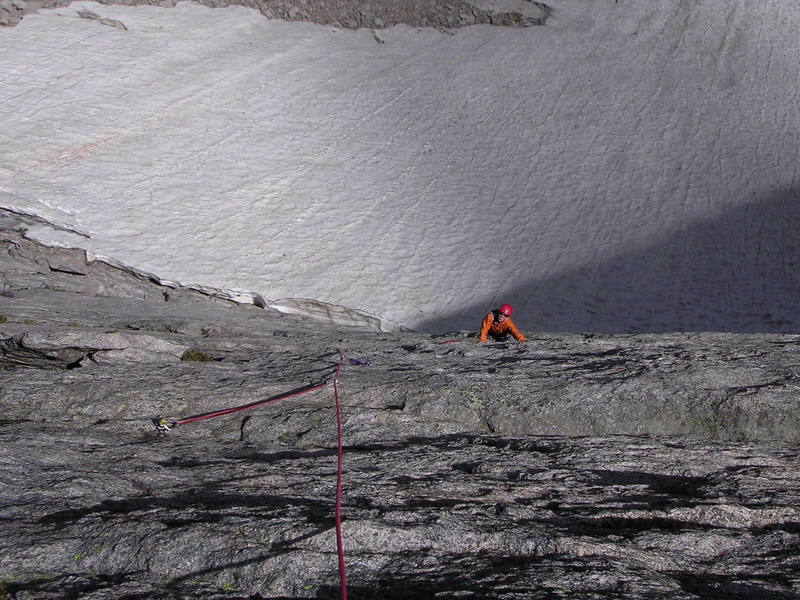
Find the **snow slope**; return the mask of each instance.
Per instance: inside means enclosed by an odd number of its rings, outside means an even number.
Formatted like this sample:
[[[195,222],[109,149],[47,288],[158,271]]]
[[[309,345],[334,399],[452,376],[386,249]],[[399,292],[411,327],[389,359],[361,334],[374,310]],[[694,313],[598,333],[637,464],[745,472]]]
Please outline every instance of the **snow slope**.
[[[45,242],[74,245],[180,283],[229,289],[246,299],[257,293],[267,299],[305,298],[357,309],[412,328],[430,331],[475,327],[486,310],[503,301],[514,304],[518,324],[528,330],[655,331],[674,330],[797,331],[800,324],[798,145],[800,122],[798,95],[800,4],[766,0],[755,6],[742,0],[556,0],[547,26],[519,29],[479,26],[448,32],[397,27],[375,32],[271,21],[245,8],[212,9],[185,2],[174,8],[104,6],[85,1],[27,16],[18,26],[0,32],[0,206],[46,217],[60,228],[33,228],[32,235]],[[77,16],[80,9],[123,22],[127,31]]]

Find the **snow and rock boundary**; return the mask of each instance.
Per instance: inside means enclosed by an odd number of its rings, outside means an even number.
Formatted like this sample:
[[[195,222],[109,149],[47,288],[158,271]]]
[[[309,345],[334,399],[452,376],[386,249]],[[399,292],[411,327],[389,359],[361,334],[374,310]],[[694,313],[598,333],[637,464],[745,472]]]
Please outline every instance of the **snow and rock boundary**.
[[[410,330],[376,315],[363,311],[312,299],[294,298],[266,299],[256,292],[246,290],[217,288],[210,286],[186,284],[165,279],[111,258],[93,254],[80,248],[53,246],[49,252],[50,258],[44,260],[50,272],[63,272],[85,275],[92,270],[96,281],[108,282],[119,278],[115,276],[108,278],[107,274],[130,276],[130,281],[146,282],[144,286],[152,290],[153,285],[160,289],[161,294],[167,302],[176,293],[196,293],[207,297],[239,304],[249,304],[264,309],[268,308],[289,315],[297,315],[323,322],[346,327],[357,327],[379,332],[397,332]],[[18,248],[29,248],[41,245],[26,236],[28,229],[41,227],[59,230],[86,238],[91,236],[74,225],[66,223],[60,224],[54,218],[0,204],[0,231],[5,229],[0,238]],[[106,295],[105,283],[90,294]]]
[[[522,27],[544,25],[551,12],[546,4],[529,0],[419,0],[398,2],[394,0],[378,0],[365,3],[354,0],[332,2],[318,0],[195,0],[212,8],[217,8],[235,5],[256,9],[267,18],[291,21],[305,21],[351,29],[381,29],[401,24],[417,27],[428,27],[451,29],[473,25],[486,24],[500,26]],[[70,5],[69,0],[45,0],[33,2],[24,0],[1,0],[0,5],[0,25],[13,26],[20,22],[26,13],[33,12],[41,8],[56,8]],[[101,3],[130,6],[143,5],[173,7],[177,0],[106,0]]]
[[[320,320],[229,302],[188,289],[170,289],[102,263],[87,265],[80,260],[81,251],[45,247],[6,230],[1,239],[2,293],[0,363],[9,369],[48,368],[45,376],[11,377],[2,390],[5,418],[16,419],[31,414],[31,401],[52,418],[103,420],[119,411],[138,416],[138,421],[118,422],[114,428],[149,428],[152,417],[218,409],[220,404],[247,403],[323,376],[341,348],[356,360],[348,372],[349,435],[354,443],[370,443],[400,435],[428,436],[464,432],[511,435],[640,435],[675,436],[708,440],[800,443],[800,406],[796,351],[800,336],[776,334],[680,333],[640,335],[560,334],[529,332],[529,344],[503,343],[480,345],[468,331],[436,336],[406,332],[376,332],[367,327],[344,326],[346,315]],[[281,406],[199,428],[205,434],[260,442],[324,445],[331,427],[312,399],[300,401],[286,414]],[[213,359],[211,364],[194,369],[192,390],[185,389],[179,355],[192,348]],[[125,363],[128,371],[101,374],[91,358],[108,351],[111,365]],[[36,379],[63,379],[58,396],[49,398],[49,385],[36,392]],[[148,367],[147,362],[161,362],[158,370]],[[229,386],[235,381],[238,392],[231,396]]]

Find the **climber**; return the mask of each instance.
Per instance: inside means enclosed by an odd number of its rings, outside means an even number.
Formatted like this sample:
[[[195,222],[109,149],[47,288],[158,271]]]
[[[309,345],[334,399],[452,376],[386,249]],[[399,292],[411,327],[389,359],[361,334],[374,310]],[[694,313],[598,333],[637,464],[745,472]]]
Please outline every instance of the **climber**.
[[[479,334],[479,342],[484,344],[487,340],[487,335],[492,337],[496,341],[504,340],[509,334],[515,338],[520,343],[527,341],[525,337],[514,324],[510,318],[513,308],[507,304],[502,304],[500,307],[489,312],[484,318],[482,322]]]

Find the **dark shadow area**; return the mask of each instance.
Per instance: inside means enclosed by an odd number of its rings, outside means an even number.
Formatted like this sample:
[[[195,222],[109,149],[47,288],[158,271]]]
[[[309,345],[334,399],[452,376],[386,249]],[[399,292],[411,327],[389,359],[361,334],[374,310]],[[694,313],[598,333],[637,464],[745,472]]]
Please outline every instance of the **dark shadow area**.
[[[0,588],[0,597],[5,599],[7,593],[9,598],[33,598],[40,597],[39,594],[45,594],[44,597],[51,598],[57,593],[59,598],[66,600],[83,597],[92,592],[112,588],[123,583],[135,573],[130,572],[110,575],[99,574],[89,575],[57,575],[50,577],[35,577],[28,581],[23,578],[19,581],[3,582]]]
[[[654,493],[691,498],[701,498],[705,495],[701,489],[709,484],[708,477],[683,476],[651,473],[637,471],[589,470],[596,478],[596,484],[604,486],[645,486]]]
[[[555,454],[561,451],[570,444],[570,440],[554,436],[512,437],[471,433],[444,434],[434,437],[411,436],[402,440],[393,440],[382,443],[369,443],[355,444],[345,447],[346,452],[392,452],[429,447],[439,450],[457,450],[466,446],[479,445],[502,450],[518,452],[529,452],[547,454]]]
[[[643,533],[664,532],[699,531],[707,531],[720,528],[688,521],[666,518],[606,517],[593,519],[582,517],[572,517],[560,519],[554,519],[545,522],[573,535],[588,536],[599,538],[610,536],[634,539]]]
[[[610,516],[606,513],[610,505],[632,512],[643,511],[650,513],[677,507],[688,508],[706,504],[709,500],[703,490],[708,478],[671,475],[634,471],[589,470],[585,472],[593,476],[591,482],[593,486],[611,487],[609,496],[600,499],[592,505],[564,507],[557,501],[549,502],[547,507],[553,514],[553,518],[534,521],[532,525],[546,523],[571,534],[599,537],[610,535],[632,537],[647,531],[678,531],[683,530],[704,531],[723,527],[663,516]],[[631,493],[633,488],[641,488],[640,493]],[[617,493],[624,488],[624,494]]]
[[[800,189],[786,189],[750,202],[712,219],[698,221],[682,229],[664,235],[647,247],[542,279],[530,279],[512,289],[497,301],[514,305],[514,321],[524,331],[574,331],[605,333],[659,333],[675,331],[713,331],[743,333],[792,333],[800,331]],[[445,317],[421,323],[416,328],[421,331],[438,332],[477,328],[483,315],[495,306],[477,300]]]
[[[105,500],[93,506],[57,511],[37,519],[40,524],[53,526],[58,531],[80,519],[90,516],[95,516],[107,520],[117,518],[127,518],[133,513],[162,509],[169,510],[190,511],[190,516],[183,519],[185,525],[194,522],[215,522],[219,520],[220,511],[254,511],[263,518],[270,518],[278,514],[283,514],[294,511],[295,515],[301,516],[309,523],[318,524],[324,528],[333,525],[332,501],[298,498],[287,496],[264,494],[227,494],[209,490],[198,489],[164,497],[153,496],[118,500]],[[176,526],[176,518],[169,516],[165,511],[163,519],[169,521],[166,526]]]
[[[442,555],[435,571],[424,567],[423,556],[411,554],[404,556],[403,568],[393,564],[393,570],[376,573],[369,577],[360,577],[348,586],[348,599],[353,600],[486,600],[493,599],[562,600],[566,598],[602,600],[624,600],[631,597],[626,588],[618,583],[622,577],[635,580],[640,574],[624,570],[604,557],[582,557],[567,561],[555,556],[525,556],[484,553],[472,555]],[[320,588],[315,597],[319,599],[333,600],[340,597],[338,587],[328,585]],[[653,600],[673,600],[672,593],[653,589],[647,596]],[[581,581],[580,589],[570,589],[564,585],[568,581]],[[606,578],[594,576],[600,572],[614,575]]]
[[[670,576],[679,581],[684,590],[706,600],[797,600],[798,595],[792,592],[792,583],[790,579],[777,576],[763,576],[744,574],[740,577],[720,575],[701,575],[689,573],[670,573]]]
[[[448,598],[495,598],[506,592],[530,594],[529,579],[531,572],[541,560],[535,557],[503,556],[487,553],[480,555],[452,555],[444,557],[435,573],[422,566],[423,555],[410,555],[406,557],[406,568],[399,572],[374,573],[374,580],[348,586],[348,597],[352,600],[407,600],[412,598],[416,600]],[[317,598],[336,598],[337,589],[331,586],[324,586],[317,593]]]
[[[800,535],[800,522],[794,521],[784,521],[782,522],[774,523],[759,527],[755,527],[751,530],[755,535],[764,534],[776,531],[781,531],[797,535]],[[800,562],[800,552],[793,551],[793,555],[797,557]]]

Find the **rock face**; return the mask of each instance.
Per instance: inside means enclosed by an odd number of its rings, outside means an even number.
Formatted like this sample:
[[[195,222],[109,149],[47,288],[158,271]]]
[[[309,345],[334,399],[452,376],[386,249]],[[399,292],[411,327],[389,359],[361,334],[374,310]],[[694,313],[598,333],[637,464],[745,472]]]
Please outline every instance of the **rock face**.
[[[334,526],[337,438],[332,385],[218,418],[183,424],[161,434],[153,424],[266,400],[328,379],[343,362],[337,384],[342,403],[344,442],[344,547],[349,598],[735,598],[799,598],[800,523],[796,335],[673,334],[638,336],[531,334],[529,344],[501,343],[481,346],[464,331],[437,337],[411,333],[379,334],[327,325],[155,284],[101,263],[88,263],[81,251],[40,247],[12,230],[0,235],[0,518],[0,599],[337,598],[340,594]]]
[[[19,23],[26,11],[26,3],[20,1],[2,0],[0,3],[0,26],[13,26]]]
[[[350,598],[796,598],[798,529],[796,447],[616,438],[523,437],[452,435],[391,440],[346,448],[344,532]],[[112,434],[102,428],[17,423],[2,427],[5,531],[0,569],[6,574],[6,589],[15,598],[338,598],[333,518],[335,455],[334,449],[286,447],[197,438],[189,431],[165,438]]]
[[[265,17],[294,21],[308,21],[351,29],[362,28],[380,29],[400,24],[404,24],[416,27],[436,27],[449,29],[478,24],[519,27],[544,25],[551,11],[545,4],[526,0],[504,3],[487,2],[482,0],[406,0],[399,2],[392,0],[371,0],[367,2],[356,0],[338,0],[334,2],[322,0],[204,0],[201,2],[211,8],[240,5],[259,10]],[[69,5],[69,0],[45,0],[35,3],[22,0],[1,0],[0,5],[0,25],[12,26],[17,24],[25,13],[40,8],[51,8]],[[175,0],[110,0],[104,4],[137,5],[142,4],[169,7],[175,5]],[[106,24],[121,28],[119,22]]]
[[[111,364],[116,363],[177,361],[189,348],[146,335],[134,335],[116,332],[94,333],[51,330],[25,333],[0,341],[0,350],[6,363],[42,367],[50,365],[71,368],[82,366],[82,362],[87,359],[99,364]]]

